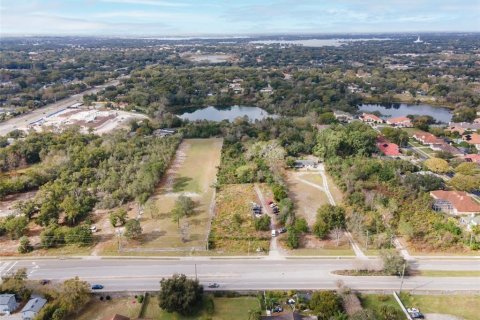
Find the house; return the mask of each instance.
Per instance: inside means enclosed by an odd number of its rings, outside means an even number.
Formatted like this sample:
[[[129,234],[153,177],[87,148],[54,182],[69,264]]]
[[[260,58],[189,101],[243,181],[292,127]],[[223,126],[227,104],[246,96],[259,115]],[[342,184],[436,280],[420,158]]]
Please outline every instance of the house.
[[[464,155],[463,158],[466,162],[470,162],[479,163],[480,165],[480,154],[466,154],[468,155]]]
[[[400,148],[397,144],[389,142],[383,137],[378,137],[377,140],[377,146],[380,151],[386,156],[393,157],[401,156]]]
[[[465,192],[461,191],[450,191],[439,190],[430,192],[431,197],[434,198],[433,210],[442,211],[450,214],[457,215],[462,215],[469,214],[480,213],[480,203],[476,202],[472,197]]]
[[[17,307],[17,303],[14,294],[5,293],[7,294],[0,294],[0,314],[7,314],[7,315],[14,311]]]
[[[413,126],[411,119],[407,117],[403,116],[400,117],[390,118],[386,120],[386,123],[392,126],[397,127],[408,128]]]
[[[413,137],[414,139],[420,142],[425,145],[429,145],[442,144],[444,143],[444,140],[441,139],[433,135],[433,134],[421,131],[417,132],[413,135]]]
[[[30,299],[21,311],[22,317],[23,320],[32,320],[37,316],[39,312],[44,306],[47,302],[47,300],[43,298],[39,297],[35,297]]]
[[[473,123],[476,124],[480,124],[480,118],[475,118],[477,119],[474,119]]]
[[[466,131],[475,131],[480,129],[480,123],[478,123],[472,122],[474,123],[462,122],[456,123],[451,121],[445,130],[448,131],[455,132],[455,131],[461,134],[462,134]]]
[[[439,151],[447,152],[453,155],[454,156],[463,156],[464,154],[462,151],[455,147],[447,143],[442,143],[440,144],[435,144],[430,146],[432,150]]]
[[[268,86],[264,88],[263,87],[260,91],[260,93],[265,94],[271,94],[273,93],[273,89],[270,85],[269,83]]]
[[[480,151],[480,134],[474,133],[470,134],[469,134],[462,136],[462,139],[469,144],[474,145],[478,151],[479,149]]]
[[[364,113],[360,116],[360,120],[367,123],[372,124],[379,124],[384,122],[383,119],[382,119],[377,116],[373,114]]]
[[[176,133],[176,129],[158,129],[154,131],[153,134],[154,135],[158,137],[164,137],[172,135]]]
[[[335,110],[333,113],[336,120],[340,122],[344,122],[348,123],[352,121],[353,121],[354,117],[352,114],[346,112]]]
[[[305,316],[300,314],[296,312],[287,312],[289,313],[284,313],[276,315],[266,316],[262,316],[261,319],[264,320],[318,320],[318,317],[314,316]]]
[[[316,168],[318,164],[317,161],[313,160],[295,160],[294,164],[294,168]]]

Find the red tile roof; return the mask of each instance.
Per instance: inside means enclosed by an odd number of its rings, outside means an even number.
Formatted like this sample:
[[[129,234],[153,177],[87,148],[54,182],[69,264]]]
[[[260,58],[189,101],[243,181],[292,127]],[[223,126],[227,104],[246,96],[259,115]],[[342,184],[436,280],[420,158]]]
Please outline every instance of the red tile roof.
[[[444,140],[441,139],[432,134],[427,132],[419,131],[413,135],[414,138],[421,141],[426,144],[440,144],[444,143]]]
[[[480,154],[468,154],[463,157],[465,160],[470,159],[472,163],[473,162],[480,163]]]
[[[403,123],[407,122],[411,124],[411,119],[407,117],[403,116],[400,117],[390,118],[385,121],[390,124],[394,124]]]
[[[361,117],[362,120],[365,121],[369,120],[371,121],[383,123],[383,120],[377,116],[373,114],[363,113]]]
[[[471,198],[466,192],[460,191],[450,191],[438,190],[430,192],[431,196],[437,199],[445,200],[451,203],[454,208],[459,212],[466,212],[471,213],[480,212],[480,204]]]
[[[480,135],[476,133],[472,133],[472,134],[465,135],[463,138],[463,140],[470,144],[476,144],[474,145],[480,144]]]
[[[386,140],[382,137],[377,138],[377,146],[380,151],[387,156],[399,156],[401,155],[399,147],[397,144],[391,143]]]

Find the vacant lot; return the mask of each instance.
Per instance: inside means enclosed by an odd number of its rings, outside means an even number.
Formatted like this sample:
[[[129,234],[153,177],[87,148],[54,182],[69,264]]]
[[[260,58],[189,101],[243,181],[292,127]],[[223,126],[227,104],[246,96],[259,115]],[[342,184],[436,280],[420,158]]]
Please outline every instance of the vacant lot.
[[[129,317],[134,318],[138,317],[140,310],[141,306],[134,297],[125,297],[113,298],[109,301],[100,301],[98,297],[95,297],[85,306],[80,314],[74,319],[83,320],[101,320],[109,318],[116,314],[118,314]]]
[[[256,193],[252,184],[239,184],[237,185],[228,185],[222,186],[216,197],[216,214],[212,226],[212,232],[210,238],[213,245],[212,249],[219,253],[238,254],[242,254],[263,253],[268,252],[270,241],[270,232],[266,231],[260,232],[255,230],[255,218],[252,214],[251,207],[252,202],[260,203]]]
[[[287,174],[287,182],[290,193],[290,198],[294,201],[296,212],[298,217],[304,217],[311,228],[315,224],[317,208],[325,204],[330,204],[327,197],[323,190],[323,180],[320,174],[316,172],[300,171],[296,172],[290,170]]]
[[[143,231],[143,236],[140,243],[127,243],[128,248],[140,247],[144,250],[186,250],[191,249],[200,250],[206,248],[206,240],[213,210],[212,203],[214,199],[214,190],[212,186],[215,182],[217,170],[220,160],[220,155],[223,139],[188,139],[183,141],[179,147],[174,160],[163,181],[156,192],[138,212],[142,212],[140,220]],[[181,219],[178,223],[173,220],[171,212],[179,195],[185,195],[191,198],[195,203],[194,213],[188,217]]]
[[[159,308],[158,298],[156,296],[148,297],[147,303],[143,317],[147,319],[160,320],[180,320],[201,319],[224,320],[249,320],[249,310],[252,310],[260,308],[260,306],[257,298],[251,297],[246,297],[228,298],[218,297],[214,298],[214,314],[207,316],[206,312],[202,310],[196,315],[187,317],[174,313],[167,313]]]

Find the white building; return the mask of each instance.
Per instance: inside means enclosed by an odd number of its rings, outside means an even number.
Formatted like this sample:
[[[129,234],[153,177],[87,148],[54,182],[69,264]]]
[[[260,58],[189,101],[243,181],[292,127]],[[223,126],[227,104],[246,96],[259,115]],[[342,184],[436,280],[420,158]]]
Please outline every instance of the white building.
[[[17,303],[14,294],[10,294],[6,293],[8,294],[1,294],[0,297],[0,314],[5,314],[9,315],[12,312],[17,308]]]
[[[47,302],[47,300],[43,298],[39,297],[34,298],[30,299],[21,311],[22,317],[23,320],[33,320],[37,316],[39,312],[44,306]]]

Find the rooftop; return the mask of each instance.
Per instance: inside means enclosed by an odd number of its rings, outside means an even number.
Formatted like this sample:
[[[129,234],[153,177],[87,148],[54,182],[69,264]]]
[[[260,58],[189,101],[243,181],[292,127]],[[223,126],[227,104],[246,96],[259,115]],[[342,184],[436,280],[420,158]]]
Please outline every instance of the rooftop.
[[[11,298],[16,296],[13,294],[5,293],[7,294],[0,294],[0,305],[4,305],[8,304]]]
[[[30,311],[35,312],[39,312],[47,302],[47,300],[39,297],[35,298],[33,298],[29,300],[22,310],[21,312],[25,312]]]
[[[470,196],[466,192],[460,191],[450,191],[439,190],[430,192],[431,196],[439,200],[445,200],[451,203],[456,210],[460,212],[469,212],[471,213],[480,212],[480,204],[478,203]]]

